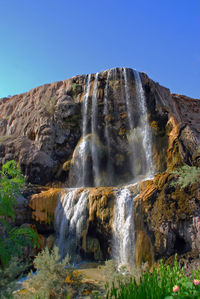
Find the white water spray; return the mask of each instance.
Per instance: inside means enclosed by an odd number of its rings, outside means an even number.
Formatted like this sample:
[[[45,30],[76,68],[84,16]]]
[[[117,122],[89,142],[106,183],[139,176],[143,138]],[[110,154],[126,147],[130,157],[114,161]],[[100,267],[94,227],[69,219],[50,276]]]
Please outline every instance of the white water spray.
[[[133,196],[130,191],[128,187],[116,191],[116,198],[114,210],[113,233],[113,243],[112,252],[113,258],[119,267],[122,266],[127,265],[131,266],[134,262],[135,250],[135,226],[134,222],[133,203]]]
[[[96,186],[100,186],[101,182],[100,172],[99,165],[99,155],[97,147],[98,130],[97,126],[98,122],[98,103],[97,99],[98,93],[98,73],[96,73],[95,77],[93,93],[92,98],[92,113],[91,117],[92,137],[92,142],[91,146],[92,156],[92,165],[93,169],[94,185]]]
[[[80,244],[80,240],[83,232],[87,227],[87,221],[88,215],[87,211],[88,199],[88,191],[82,191],[78,188],[71,189],[66,189],[66,193],[60,197],[56,210],[55,215],[55,229],[57,233],[56,241],[56,245],[57,245],[59,249],[59,253],[62,258],[68,254],[71,258],[75,258],[76,254],[79,255]]]
[[[142,134],[143,136],[143,146],[145,154],[146,162],[146,176],[153,175],[153,163],[152,144],[151,131],[149,126],[148,119],[146,103],[146,99],[144,93],[141,80],[139,73],[135,70],[134,71],[135,83],[138,102],[140,108],[141,118],[140,118]]]
[[[113,169],[111,159],[111,146],[109,128],[108,115],[109,115],[108,96],[108,91],[110,75],[110,69],[107,73],[107,77],[106,82],[104,100],[104,111],[105,127],[104,131],[106,143],[107,159],[107,185],[112,185],[113,183]]]
[[[89,74],[87,78],[86,91],[83,102],[83,123],[82,142],[83,143],[82,148],[83,148],[82,153],[82,167],[83,171],[82,178],[82,186],[85,186],[86,182],[86,166],[87,168],[86,161],[86,156],[87,148],[86,150],[87,143],[85,139],[86,139],[87,131],[88,113],[88,102],[90,90],[90,86],[91,74]]]

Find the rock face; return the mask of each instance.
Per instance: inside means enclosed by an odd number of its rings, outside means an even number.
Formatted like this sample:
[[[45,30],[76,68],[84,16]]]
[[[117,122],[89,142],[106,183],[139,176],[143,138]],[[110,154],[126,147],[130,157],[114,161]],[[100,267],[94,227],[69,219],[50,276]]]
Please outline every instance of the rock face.
[[[116,187],[123,184],[139,182],[130,192],[133,199],[135,259],[137,265],[146,260],[151,264],[155,258],[200,249],[200,205],[200,188],[197,183],[183,190],[170,186],[173,175],[169,172],[184,164],[200,166],[200,101],[181,95],[171,94],[169,90],[154,82],[144,73],[139,73],[146,105],[141,109],[142,96],[138,98],[137,81],[132,70],[117,68],[97,74],[78,76],[62,81],[34,88],[29,92],[9,98],[0,98],[0,165],[11,159],[18,160],[22,170],[28,181],[32,184],[44,185],[61,184],[66,187],[88,187],[87,222],[86,228],[81,235],[76,249],[84,256],[99,259],[109,258],[112,253],[114,213],[117,199]],[[31,196],[29,202],[22,198],[18,210],[17,223],[30,222],[35,223],[39,231],[44,234],[54,233],[54,215],[60,193],[65,194],[65,190],[48,188],[40,193]],[[158,173],[153,179],[147,181],[148,160],[143,159],[145,144],[147,148],[151,140],[153,166],[152,173]],[[150,139],[144,142],[146,131]],[[146,120],[144,116],[144,107],[146,111]],[[134,147],[135,153],[130,149]]]
[[[18,160],[23,171],[29,182],[42,185],[53,181],[69,181],[69,173],[66,162],[71,160],[76,146],[81,138],[82,124],[82,118],[81,107],[84,96],[85,86],[87,77],[82,75],[67,80],[41,86],[23,94],[1,99],[0,104],[0,163],[13,159]],[[170,94],[169,90],[153,82],[144,73],[140,74],[145,92],[150,125],[153,130],[154,155],[158,172],[165,171],[167,167],[173,167],[185,162],[191,164],[199,163],[199,154],[197,147],[199,141],[200,101],[183,96]],[[116,78],[110,78],[110,100],[113,105],[110,109],[107,119],[114,132],[111,142],[112,148],[121,147],[121,157],[119,151],[116,160],[116,169],[121,171],[125,167],[126,149],[123,140],[126,136],[127,126],[127,111],[124,107],[125,103],[120,93],[120,71],[116,68]],[[98,96],[99,106],[103,106],[107,73],[102,71],[99,75],[98,86]],[[103,126],[105,120],[103,110],[98,115],[98,126]],[[134,117],[137,123],[137,110],[135,110]],[[95,76],[91,75],[91,86]],[[114,117],[119,120],[114,122]],[[92,86],[90,96],[92,96]]]
[[[163,256],[169,256],[176,253],[181,254],[191,251],[199,251],[200,241],[199,221],[200,205],[200,188],[199,184],[194,184],[182,190],[180,188],[172,186],[171,183],[174,178],[174,175],[167,172],[155,176],[154,180],[141,183],[140,188],[140,193],[135,202],[136,225],[137,229],[145,231],[149,236],[154,247],[154,253],[156,258],[159,258]],[[145,246],[145,239],[140,246]],[[142,260],[142,256],[141,258],[140,263]]]

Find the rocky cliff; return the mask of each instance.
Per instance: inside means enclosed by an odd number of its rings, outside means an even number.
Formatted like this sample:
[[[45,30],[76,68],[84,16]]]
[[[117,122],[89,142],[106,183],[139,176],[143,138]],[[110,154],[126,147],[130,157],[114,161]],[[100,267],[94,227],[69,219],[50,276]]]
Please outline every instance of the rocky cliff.
[[[118,188],[131,183],[137,184],[130,192],[127,198],[133,198],[134,228],[135,259],[138,264],[147,260],[151,263],[153,259],[162,256],[168,256],[176,252],[182,253],[199,249],[200,236],[199,231],[200,223],[199,212],[200,188],[198,183],[183,190],[171,186],[170,181],[174,179],[171,171],[184,164],[200,166],[200,100],[170,93],[169,89],[163,87],[153,81],[144,73],[139,74],[145,99],[146,119],[148,126],[143,124],[145,118],[141,118],[141,108],[137,93],[137,81],[131,69],[116,68],[112,70],[102,72],[97,75],[87,75],[78,76],[62,81],[34,88],[29,92],[0,100],[0,165],[11,159],[19,161],[22,170],[28,181],[32,184],[61,187],[88,187],[88,204],[86,212],[88,216],[79,240],[81,251],[89,257],[102,259],[110,257],[113,237],[114,208],[121,192]],[[55,189],[39,191],[28,200],[21,204],[23,210],[18,218],[18,222],[34,222],[41,233],[54,233],[54,215],[60,191],[65,194],[67,190]],[[144,142],[148,148],[148,141],[143,141],[145,132],[151,136],[151,146],[153,165],[151,172],[155,177],[147,181],[148,159],[143,158],[145,150]],[[97,183],[92,173],[96,171],[97,163],[100,179]],[[80,178],[87,171],[86,179],[82,185]],[[80,156],[84,144],[84,159]],[[94,149],[99,161],[95,162]],[[135,156],[130,151],[134,147]],[[83,105],[88,101],[87,107]]]

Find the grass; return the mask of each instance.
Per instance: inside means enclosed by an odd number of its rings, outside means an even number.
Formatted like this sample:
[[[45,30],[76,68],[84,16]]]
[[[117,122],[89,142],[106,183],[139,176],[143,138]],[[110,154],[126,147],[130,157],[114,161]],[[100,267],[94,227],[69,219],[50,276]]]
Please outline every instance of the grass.
[[[124,282],[123,280],[113,281],[110,286],[107,282],[106,288],[107,290],[106,299],[127,299],[157,299],[188,298],[200,298],[200,270],[199,270],[193,274],[193,281],[189,278],[185,276],[184,270],[180,268],[180,267],[175,257],[173,268],[165,264],[161,261],[153,270],[152,273],[148,272],[141,273],[139,280],[135,277],[129,277],[128,281]]]

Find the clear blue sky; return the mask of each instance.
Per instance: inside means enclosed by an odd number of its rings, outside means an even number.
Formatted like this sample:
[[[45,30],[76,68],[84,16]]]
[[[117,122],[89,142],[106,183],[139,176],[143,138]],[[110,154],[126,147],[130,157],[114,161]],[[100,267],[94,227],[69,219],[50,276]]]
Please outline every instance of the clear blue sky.
[[[152,79],[169,88],[174,92],[198,98],[200,97],[200,0],[70,0],[0,0],[0,97],[21,93],[42,84],[65,79],[75,75],[93,73],[113,67],[130,67],[147,73]]]

